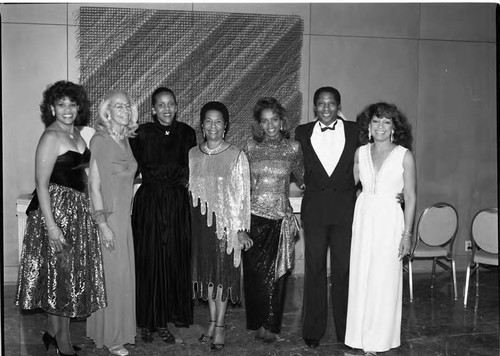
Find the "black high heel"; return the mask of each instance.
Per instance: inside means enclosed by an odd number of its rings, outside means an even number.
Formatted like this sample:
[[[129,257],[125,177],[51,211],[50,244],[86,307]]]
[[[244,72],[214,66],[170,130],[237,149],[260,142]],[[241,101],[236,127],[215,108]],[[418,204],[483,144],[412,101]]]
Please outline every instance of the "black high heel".
[[[51,336],[47,331],[43,334],[42,339],[42,340],[45,346],[46,350],[47,351],[48,351],[51,344],[52,344],[56,345],[56,342],[55,337]]]
[[[174,336],[167,327],[158,327],[157,330],[160,337],[165,343],[170,344],[175,344],[176,341]]]
[[[225,346],[225,342],[220,344],[211,343],[211,349],[214,351],[219,351],[223,350]],[[226,328],[225,326],[215,325],[215,327],[227,329]],[[225,332],[226,335],[226,330],[224,330]],[[225,340],[225,336],[226,336],[225,334],[224,338]]]
[[[77,353],[76,352],[72,354],[65,354],[61,352],[58,348],[56,348],[57,354],[61,356],[77,356]]]
[[[47,351],[49,350],[51,344],[53,344],[57,351],[58,348],[57,343],[55,336],[51,336],[47,331],[43,334],[42,339]],[[74,344],[72,347],[74,351],[79,351],[82,349]]]
[[[197,340],[203,343],[205,343],[211,341],[213,338],[213,336],[209,336],[204,334],[201,334],[200,338]],[[209,320],[210,323],[216,323],[216,321],[214,320]]]
[[[141,331],[141,338],[144,342],[149,343],[153,342],[154,338],[154,337],[153,333],[146,328],[142,328]]]

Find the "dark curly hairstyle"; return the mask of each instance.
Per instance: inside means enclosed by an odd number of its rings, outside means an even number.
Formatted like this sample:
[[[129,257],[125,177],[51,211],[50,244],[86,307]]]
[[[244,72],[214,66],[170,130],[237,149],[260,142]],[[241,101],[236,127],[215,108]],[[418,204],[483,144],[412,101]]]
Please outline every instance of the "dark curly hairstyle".
[[[410,150],[411,150],[413,137],[411,131],[411,126],[406,117],[394,104],[390,104],[383,102],[379,102],[368,106],[358,115],[356,120],[358,124],[360,132],[359,137],[362,144],[373,142],[372,138],[369,142],[368,134],[368,126],[374,116],[380,118],[384,117],[391,120],[394,126],[393,143],[400,145]]]
[[[263,97],[258,100],[253,109],[253,117],[255,121],[252,126],[252,133],[253,137],[256,141],[260,142],[264,139],[264,135],[260,126],[261,119],[261,115],[264,110],[269,109],[276,114],[277,114],[282,121],[282,129],[280,129],[280,133],[282,137],[286,138],[290,138],[290,131],[289,122],[286,116],[286,111],[284,107],[280,104],[278,100],[272,97]]]
[[[200,127],[203,132],[203,124],[205,120],[206,113],[211,110],[219,111],[222,114],[224,121],[225,126],[224,133],[228,133],[227,132],[229,128],[229,112],[227,108],[223,103],[216,101],[212,101],[205,104],[204,104],[200,111]]]
[[[157,96],[162,93],[167,93],[171,94],[173,98],[176,105],[177,105],[177,100],[175,95],[173,91],[170,89],[166,87],[160,87],[156,89],[155,89],[151,96],[151,105],[154,106],[156,102]],[[156,115],[152,113],[152,117],[154,121],[158,122],[158,119]],[[177,117],[177,112],[176,112],[173,119],[172,118],[172,122],[176,121]]]
[[[84,126],[88,124],[90,116],[90,103],[85,90],[82,86],[71,82],[62,80],[51,85],[43,92],[43,100],[40,106],[42,120],[46,127],[53,123],[56,119],[52,112],[51,106],[55,106],[56,101],[66,98],[66,97],[75,102],[78,106],[78,114],[74,124],[76,126]]]

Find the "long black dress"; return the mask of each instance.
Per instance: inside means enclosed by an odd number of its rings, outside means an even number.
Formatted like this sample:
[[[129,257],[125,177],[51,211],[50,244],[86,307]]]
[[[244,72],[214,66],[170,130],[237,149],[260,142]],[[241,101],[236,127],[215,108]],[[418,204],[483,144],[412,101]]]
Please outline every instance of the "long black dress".
[[[135,196],[132,217],[132,221],[135,255],[136,279],[136,310],[138,327],[156,331],[158,327],[166,327],[168,322],[172,322],[179,326],[187,326],[193,323],[193,317],[191,283],[191,249],[190,206],[187,186],[189,177],[188,152],[196,143],[195,131],[186,124],[175,121],[170,126],[164,126],[157,122],[141,124],[137,131],[138,135],[129,141],[142,177],[142,183]]]

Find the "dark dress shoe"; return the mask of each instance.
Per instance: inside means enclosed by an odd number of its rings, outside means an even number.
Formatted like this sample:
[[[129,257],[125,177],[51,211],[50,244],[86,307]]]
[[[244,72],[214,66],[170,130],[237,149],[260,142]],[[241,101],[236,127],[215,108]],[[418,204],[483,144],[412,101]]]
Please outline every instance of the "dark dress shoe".
[[[319,346],[319,340],[317,339],[304,339],[306,345],[310,348],[315,348]]]
[[[146,328],[142,328],[141,331],[141,338],[144,342],[149,343],[153,342],[154,338],[154,337],[153,333]]]

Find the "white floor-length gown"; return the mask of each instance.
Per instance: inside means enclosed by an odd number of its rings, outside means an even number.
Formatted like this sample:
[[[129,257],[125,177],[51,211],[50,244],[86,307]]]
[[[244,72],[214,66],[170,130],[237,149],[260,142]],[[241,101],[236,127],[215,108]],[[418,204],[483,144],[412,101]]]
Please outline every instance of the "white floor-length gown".
[[[396,198],[397,194],[402,192],[404,183],[403,176],[403,159],[407,149],[401,146],[396,146],[383,163],[377,173],[374,168],[370,151],[371,143],[359,148],[359,174],[363,189],[356,202],[353,222],[347,320],[345,344],[351,347],[371,351],[382,352],[400,346],[401,315],[402,309],[402,263],[399,259],[398,252],[404,226],[404,218],[402,209]]]

